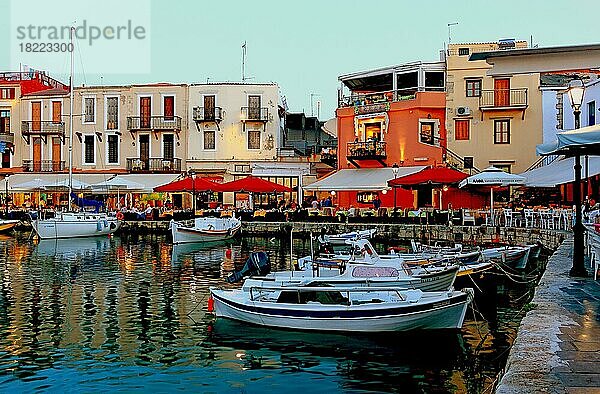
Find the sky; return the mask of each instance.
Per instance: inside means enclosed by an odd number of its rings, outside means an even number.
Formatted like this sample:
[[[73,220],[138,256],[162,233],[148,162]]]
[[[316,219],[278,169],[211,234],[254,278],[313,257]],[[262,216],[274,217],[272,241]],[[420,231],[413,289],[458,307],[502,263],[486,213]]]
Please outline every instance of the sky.
[[[316,100],[321,102],[320,118],[334,117],[339,75],[417,60],[432,61],[439,59],[439,52],[448,41],[448,23],[459,23],[451,27],[452,43],[496,41],[501,38],[532,39],[539,47],[596,43],[600,40],[600,24],[597,20],[597,2],[583,0],[573,3],[569,1],[507,0],[500,1],[430,0],[420,2],[399,0],[358,1],[354,0],[254,1],[216,0],[108,0],[96,1],[74,0],[3,0],[0,4],[0,70],[17,72],[21,64],[48,71],[50,75],[67,82],[69,73],[69,55],[63,52],[47,53],[27,52],[25,45],[44,42],[68,44],[68,39],[51,38],[49,28],[31,38],[26,29],[29,24],[37,34],[39,26],[81,25],[85,19],[87,36],[76,40],[75,61],[75,84],[98,85],[161,82],[191,83],[241,80],[242,45],[246,41],[246,75],[249,82],[277,82],[291,112],[316,113]],[[118,26],[127,26],[127,21],[132,21],[130,31],[124,30],[118,41],[114,36]],[[107,36],[90,41],[91,36],[108,27]],[[137,26],[141,39],[130,38]]]

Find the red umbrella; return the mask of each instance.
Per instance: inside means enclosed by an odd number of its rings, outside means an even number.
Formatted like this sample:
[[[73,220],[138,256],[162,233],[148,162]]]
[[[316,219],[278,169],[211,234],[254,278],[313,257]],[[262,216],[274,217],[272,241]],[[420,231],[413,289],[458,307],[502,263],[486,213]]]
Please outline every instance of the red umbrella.
[[[219,191],[230,192],[264,193],[275,193],[292,192],[292,190],[288,187],[253,176],[248,176],[248,177],[229,182],[222,184],[222,189]]]
[[[406,186],[426,184],[450,184],[457,183],[466,178],[468,174],[449,168],[443,167],[436,167],[432,168],[427,168],[419,172],[404,176],[388,181],[388,185],[392,187],[399,186]]]
[[[222,188],[223,185],[216,183],[210,181],[201,177],[197,177],[194,181],[191,177],[186,177],[186,178],[179,180],[163,185],[154,188],[154,192],[199,192],[208,191],[219,192],[223,191]]]

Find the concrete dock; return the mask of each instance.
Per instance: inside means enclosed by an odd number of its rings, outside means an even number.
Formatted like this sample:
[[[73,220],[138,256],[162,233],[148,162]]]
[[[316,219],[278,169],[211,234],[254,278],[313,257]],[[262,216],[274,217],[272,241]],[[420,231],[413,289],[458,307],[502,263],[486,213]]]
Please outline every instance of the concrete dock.
[[[547,268],[536,290],[532,303],[532,308],[522,320],[505,368],[505,372],[496,389],[496,393],[600,393],[600,282],[589,279],[570,278],[569,271],[572,265],[572,257],[573,243],[572,239],[566,239],[551,257],[548,262]]]

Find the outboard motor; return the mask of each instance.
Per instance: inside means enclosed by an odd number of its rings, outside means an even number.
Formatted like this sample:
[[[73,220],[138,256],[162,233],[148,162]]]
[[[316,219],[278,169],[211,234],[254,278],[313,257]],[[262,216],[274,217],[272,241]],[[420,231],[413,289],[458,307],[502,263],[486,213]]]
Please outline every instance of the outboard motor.
[[[226,279],[228,283],[235,283],[247,276],[251,276],[255,275],[260,276],[264,276],[270,272],[271,267],[268,255],[264,252],[252,252],[241,270],[235,271],[230,275]]]

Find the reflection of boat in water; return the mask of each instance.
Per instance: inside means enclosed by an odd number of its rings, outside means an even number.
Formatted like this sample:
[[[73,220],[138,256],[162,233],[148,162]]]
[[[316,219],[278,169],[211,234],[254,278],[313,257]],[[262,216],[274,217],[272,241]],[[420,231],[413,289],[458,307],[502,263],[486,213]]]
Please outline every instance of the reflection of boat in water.
[[[218,241],[215,241],[199,243],[193,243],[173,244],[171,256],[171,260],[172,264],[178,264],[188,259],[195,260],[196,255],[201,254],[203,255],[209,253],[209,251],[213,250],[221,252],[229,243],[225,240]],[[219,256],[218,261],[222,260],[222,256]]]
[[[106,237],[91,237],[89,238],[57,239],[41,239],[36,246],[35,251],[36,254],[42,256],[61,256],[96,255],[105,253],[111,249],[113,239]]]

